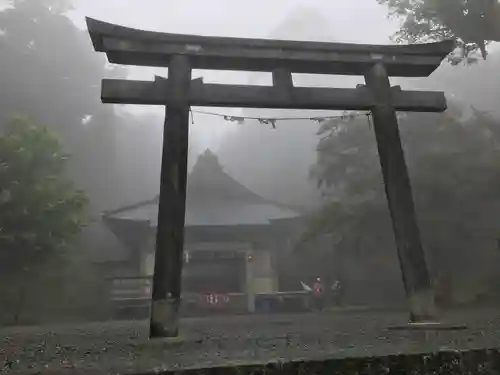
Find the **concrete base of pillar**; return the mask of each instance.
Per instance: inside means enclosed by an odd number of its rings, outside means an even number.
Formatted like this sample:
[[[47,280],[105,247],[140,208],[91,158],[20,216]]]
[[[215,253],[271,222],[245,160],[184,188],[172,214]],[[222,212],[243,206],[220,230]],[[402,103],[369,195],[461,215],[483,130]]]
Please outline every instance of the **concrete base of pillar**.
[[[433,290],[426,290],[415,292],[409,296],[410,318],[410,323],[416,323],[437,322],[437,310],[435,304],[435,298]]]
[[[175,298],[168,298],[164,300],[153,301],[151,308],[150,334],[150,338],[161,338],[176,337],[178,336],[179,316],[178,316],[180,300]]]

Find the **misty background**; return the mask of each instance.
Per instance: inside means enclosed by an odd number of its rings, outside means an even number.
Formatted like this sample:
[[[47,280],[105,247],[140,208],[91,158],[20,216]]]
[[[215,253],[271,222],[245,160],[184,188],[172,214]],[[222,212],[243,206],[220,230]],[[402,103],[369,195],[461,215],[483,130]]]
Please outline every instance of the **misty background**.
[[[164,109],[159,107],[104,105],[100,103],[100,80],[107,77],[152,80],[155,74],[167,76],[167,69],[110,66],[102,54],[94,52],[84,22],[85,16],[130,27],[161,32],[221,36],[380,44],[392,43],[390,37],[398,30],[399,22],[387,18],[387,8],[373,0],[334,1],[314,0],[285,0],[241,2],[218,0],[207,3],[200,0],[167,1],[153,0],[133,1],[73,0],[73,9],[65,9],[61,0],[20,1],[18,10],[9,12],[5,1],[0,24],[0,48],[0,125],[16,114],[28,115],[35,123],[49,126],[61,136],[64,147],[71,155],[69,173],[76,185],[85,191],[89,198],[91,223],[82,233],[78,248],[72,257],[79,281],[63,282],[65,296],[71,297],[77,283],[92,284],[92,261],[104,258],[111,261],[123,246],[100,221],[102,212],[152,198],[158,194],[164,118]],[[306,214],[312,214],[324,205],[323,192],[309,172],[318,160],[319,125],[312,121],[280,121],[275,129],[251,120],[241,124],[227,122],[221,117],[195,113],[190,130],[189,164],[191,168],[198,155],[208,149],[214,152],[227,173],[262,197],[294,208]],[[488,59],[472,65],[451,66],[445,62],[430,78],[392,80],[404,89],[427,89],[444,90],[453,108],[465,122],[474,116],[473,108],[495,117],[500,115],[498,104],[500,100],[500,50],[493,44]],[[216,71],[195,71],[192,78],[203,77],[205,82],[263,85],[271,82],[271,74]],[[362,78],[331,76],[294,75],[295,84],[303,86],[351,87],[364,82]],[[238,116],[294,116],[301,117],[335,115],[339,112],[290,111],[194,108]],[[390,244],[391,228],[385,223],[387,257],[377,261],[391,265],[395,281],[399,278],[394,247]],[[488,252],[485,263],[497,262],[495,228],[493,224],[485,239]],[[444,260],[454,258],[452,244]],[[498,217],[498,211],[489,211],[489,218]],[[30,303],[40,306],[35,293]],[[431,123],[435,120],[419,117],[420,121]],[[483,264],[475,264],[479,274]]]

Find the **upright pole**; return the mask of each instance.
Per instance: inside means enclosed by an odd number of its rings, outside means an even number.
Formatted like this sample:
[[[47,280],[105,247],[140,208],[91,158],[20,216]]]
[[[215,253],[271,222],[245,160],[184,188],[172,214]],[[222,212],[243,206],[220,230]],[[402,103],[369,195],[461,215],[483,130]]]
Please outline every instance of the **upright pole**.
[[[377,64],[365,74],[365,80],[377,101],[376,105],[372,110],[376,138],[387,198],[390,211],[404,285],[409,302],[411,322],[420,322],[432,320],[435,316],[434,301],[434,296],[426,263],[415,212],[410,181],[402,147],[395,109],[392,104],[390,81],[385,67],[381,64]]]
[[[178,315],[181,297],[181,279],[183,259],[183,247],[185,216],[185,212],[189,127],[189,105],[188,98],[191,79],[191,71],[190,62],[187,56],[177,55],[172,58],[169,67],[167,83],[172,94],[171,100],[166,104],[166,116],[164,129],[158,218],[155,259],[150,326],[150,338],[167,337],[174,337],[178,335]]]
[[[251,313],[255,312],[255,296],[254,283],[253,260],[253,251],[251,250],[246,252],[245,257],[245,269],[246,287],[245,289],[247,297],[247,311]]]

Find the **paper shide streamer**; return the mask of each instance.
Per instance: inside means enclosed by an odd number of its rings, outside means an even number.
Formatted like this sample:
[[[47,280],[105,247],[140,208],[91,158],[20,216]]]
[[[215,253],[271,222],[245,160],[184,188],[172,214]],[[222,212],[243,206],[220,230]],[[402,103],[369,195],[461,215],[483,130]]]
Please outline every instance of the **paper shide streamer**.
[[[371,123],[370,119],[371,113],[351,112],[345,112],[341,115],[333,116],[311,117],[278,117],[274,118],[241,116],[234,116],[226,114],[196,110],[191,110],[192,122],[194,125],[194,118],[193,113],[215,116],[223,118],[226,121],[240,124],[240,125],[244,124],[248,120],[255,120],[264,125],[271,125],[272,129],[277,129],[276,123],[279,121],[308,120],[321,124],[331,120],[350,121],[363,116],[367,116],[369,125],[371,128]]]

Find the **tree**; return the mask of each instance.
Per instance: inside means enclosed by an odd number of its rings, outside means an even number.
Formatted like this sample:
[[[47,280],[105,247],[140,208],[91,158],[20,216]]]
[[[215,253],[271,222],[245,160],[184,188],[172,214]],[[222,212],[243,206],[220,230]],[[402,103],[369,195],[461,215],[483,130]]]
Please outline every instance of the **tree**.
[[[45,127],[36,126],[22,118],[17,118],[9,123],[0,140],[0,185],[2,189],[0,195],[0,248],[3,256],[9,258],[8,267],[11,271],[28,262],[35,264],[43,260],[48,254],[65,250],[84,226],[85,210],[88,202],[84,192],[75,189],[72,183],[64,176],[68,158],[62,151],[61,144],[57,137]]]
[[[103,193],[113,176],[116,180],[120,175],[116,168],[120,161],[116,159],[116,136],[121,119],[116,116],[113,107],[103,105],[100,101],[100,82],[103,77],[122,77],[126,71],[108,65],[104,55],[94,52],[87,30],[77,28],[66,14],[71,8],[71,0],[16,0],[10,2],[12,6],[0,12],[0,52],[2,59],[0,66],[0,124],[6,123],[8,119],[19,114],[26,115],[40,123],[46,124],[60,135],[66,147],[74,155],[70,161],[72,178],[83,186],[91,198],[92,207],[98,212],[102,211],[107,198]]]
[[[20,114],[27,115],[38,123],[46,124],[59,135],[72,156],[69,162],[71,178],[85,190],[90,199],[90,209],[96,217],[105,211],[158,193],[143,185],[158,185],[158,169],[151,168],[151,156],[161,160],[161,144],[154,141],[161,140],[163,117],[139,115],[124,111],[116,111],[117,107],[100,103],[101,78],[124,78],[128,70],[108,64],[103,54],[95,52],[87,30],[81,30],[67,17],[67,11],[71,9],[71,0],[14,0],[9,8],[0,11],[0,53],[2,60],[0,67],[0,126],[13,116]],[[155,142],[153,151],[150,142]]]
[[[467,271],[469,279],[462,277],[463,281],[478,281],[481,274],[491,275],[496,258],[494,243],[500,223],[498,217],[498,198],[500,161],[500,120],[474,110],[472,117],[467,120],[460,120],[464,114],[457,108],[452,108],[445,114],[411,114],[400,117],[400,127],[425,249],[432,273],[437,278],[457,277]],[[341,248],[352,256],[359,255],[360,261],[395,259],[396,252],[373,132],[365,119],[358,118],[326,123],[320,131],[322,137],[318,145],[317,161],[311,172],[311,177],[318,182],[324,193],[325,201],[323,208],[310,223],[308,239],[327,234],[335,238],[334,247]]]
[[[104,57],[93,52],[88,35],[83,30],[79,30],[65,14],[71,7],[69,1],[53,0],[14,0],[9,8],[0,12],[0,50],[2,54],[2,64],[0,68],[1,85],[0,96],[3,121],[13,115],[20,113],[24,113],[52,126],[66,125],[59,129],[61,136],[67,138],[81,127],[81,121],[87,116],[98,114],[101,108],[99,100],[100,79],[108,70]]]
[[[415,43],[437,41],[456,37],[460,53],[453,55],[450,59],[452,63],[456,64],[464,60],[471,62],[477,61],[473,53],[479,49],[484,59],[487,55],[487,44],[500,41],[500,4],[498,0],[377,0],[380,4],[385,4],[389,7],[391,16],[402,19],[401,29],[396,35],[396,41]]]
[[[10,281],[1,285],[15,285],[28,275],[36,279],[44,265],[50,260],[64,255],[72,245],[85,224],[85,211],[88,202],[85,194],[75,188],[71,182],[65,175],[68,158],[63,152],[60,141],[48,128],[34,125],[24,118],[18,118],[8,123],[0,139],[0,269],[1,277]]]

